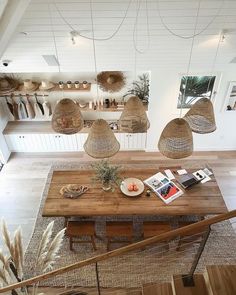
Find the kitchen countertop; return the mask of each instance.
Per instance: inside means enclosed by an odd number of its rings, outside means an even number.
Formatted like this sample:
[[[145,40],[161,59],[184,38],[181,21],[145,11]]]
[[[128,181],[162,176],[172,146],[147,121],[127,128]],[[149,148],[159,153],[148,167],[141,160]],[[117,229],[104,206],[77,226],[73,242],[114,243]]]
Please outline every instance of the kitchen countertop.
[[[20,122],[18,121],[9,121],[5,128],[3,132],[4,135],[11,134],[50,134],[54,133],[57,134],[53,130],[51,126],[51,122],[49,121],[33,121],[35,122],[29,121]],[[88,133],[89,131],[89,127],[85,127],[80,131],[77,133]],[[124,133],[121,131],[117,130],[113,130],[114,133]],[[91,123],[94,121],[85,121],[85,125],[90,122]]]

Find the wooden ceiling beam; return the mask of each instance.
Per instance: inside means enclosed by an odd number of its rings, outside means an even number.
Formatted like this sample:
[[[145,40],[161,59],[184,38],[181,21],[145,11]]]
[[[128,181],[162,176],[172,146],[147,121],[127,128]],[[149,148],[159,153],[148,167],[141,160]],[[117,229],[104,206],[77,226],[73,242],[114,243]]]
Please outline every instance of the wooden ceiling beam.
[[[11,1],[6,1],[5,5],[2,8],[4,7],[4,10],[2,16],[0,20],[0,58],[2,57],[11,39],[14,34],[17,27],[23,15],[31,0],[9,0]]]

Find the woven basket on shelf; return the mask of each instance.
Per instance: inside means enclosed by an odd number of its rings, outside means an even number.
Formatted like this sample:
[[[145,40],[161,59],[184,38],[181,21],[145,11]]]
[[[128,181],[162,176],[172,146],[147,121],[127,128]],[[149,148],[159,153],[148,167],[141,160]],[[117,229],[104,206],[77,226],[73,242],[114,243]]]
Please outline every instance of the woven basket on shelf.
[[[78,106],[73,100],[65,98],[58,102],[55,108],[52,119],[52,127],[55,132],[65,134],[74,134],[78,132],[82,129],[84,125],[84,121],[80,111],[80,108]]]
[[[119,120],[119,127],[121,131],[131,133],[141,133],[146,132],[150,125],[146,112],[146,111],[141,100],[137,97],[135,96],[131,96],[125,105],[124,109]]]
[[[111,129],[106,121],[102,119],[97,119],[93,124],[90,129],[88,137],[84,145],[84,149],[87,154],[94,158],[106,158],[110,157],[114,155],[119,151],[120,147],[120,145]]]
[[[202,134],[214,132],[216,130],[216,126],[214,112],[213,106],[211,101],[207,98],[202,98],[196,102],[185,115],[184,118],[189,124],[191,129],[193,132]]]
[[[109,92],[117,92],[121,90],[124,86],[126,84],[126,80],[124,75],[123,72],[117,71],[102,71],[104,72],[100,72],[97,76],[97,82],[101,90]]]
[[[172,120],[167,124],[163,130],[158,143],[158,147],[160,152],[165,156],[169,158],[176,159],[184,158],[189,156],[192,154],[193,150],[193,140],[192,133],[190,127],[186,121],[181,118],[177,118]]]

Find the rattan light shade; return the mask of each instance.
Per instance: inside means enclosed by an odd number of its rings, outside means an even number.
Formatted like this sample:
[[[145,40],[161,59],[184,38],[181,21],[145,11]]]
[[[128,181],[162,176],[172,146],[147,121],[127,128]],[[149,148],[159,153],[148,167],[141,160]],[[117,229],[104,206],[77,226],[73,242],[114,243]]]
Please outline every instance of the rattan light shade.
[[[207,98],[202,98],[196,102],[190,109],[187,113],[184,118],[189,124],[191,129],[193,132],[203,134],[210,133],[216,130],[216,126],[214,112],[213,106],[211,101]]]
[[[87,154],[94,158],[106,158],[110,157],[114,155],[119,151],[120,147],[120,145],[111,129],[106,121],[102,119],[97,119],[93,124],[90,129],[88,137],[84,145],[84,149]]]
[[[121,131],[131,133],[142,133],[146,132],[150,125],[145,109],[142,102],[138,97],[134,96],[130,97],[126,104],[119,120],[119,127]]]
[[[84,121],[79,108],[78,106],[73,100],[65,98],[58,102],[55,108],[52,119],[52,127],[55,132],[65,134],[74,134],[78,132],[82,129],[84,125]]]
[[[158,147],[160,152],[165,156],[169,158],[176,159],[184,158],[189,156],[192,154],[193,150],[193,139],[191,130],[189,125],[184,119],[180,118],[176,118],[168,123],[163,130],[158,143]]]

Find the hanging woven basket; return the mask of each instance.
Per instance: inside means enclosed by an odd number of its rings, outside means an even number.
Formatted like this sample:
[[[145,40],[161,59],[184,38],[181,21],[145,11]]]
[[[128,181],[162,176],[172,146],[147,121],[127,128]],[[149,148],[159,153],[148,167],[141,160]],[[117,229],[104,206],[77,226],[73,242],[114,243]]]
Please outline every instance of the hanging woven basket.
[[[90,129],[88,137],[84,145],[84,149],[87,154],[94,158],[106,158],[110,157],[114,155],[119,151],[120,147],[120,145],[111,129],[106,121],[102,119],[99,119],[95,121]]]
[[[117,92],[121,90],[124,86],[126,84],[126,80],[124,75],[123,72],[119,71],[102,71],[104,72],[100,72],[97,76],[97,82],[101,90],[105,91],[106,92]]]
[[[52,127],[55,132],[65,134],[74,134],[78,132],[82,129],[84,125],[84,121],[82,115],[78,106],[73,100],[65,98],[58,102],[55,108],[52,119]]]
[[[196,133],[204,134],[213,132],[216,130],[216,126],[214,112],[213,106],[211,101],[207,98],[202,98],[196,102],[185,115],[184,118],[189,124],[192,131]]]
[[[193,139],[191,130],[189,125],[184,119],[180,118],[176,118],[171,121],[167,124],[163,130],[158,143],[158,147],[160,152],[165,156],[169,158],[175,159],[179,159],[187,157],[191,155],[193,151]]]
[[[130,97],[126,104],[119,120],[119,127],[121,131],[131,133],[142,133],[146,132],[150,125],[145,109],[142,102],[138,97],[134,96]]]

